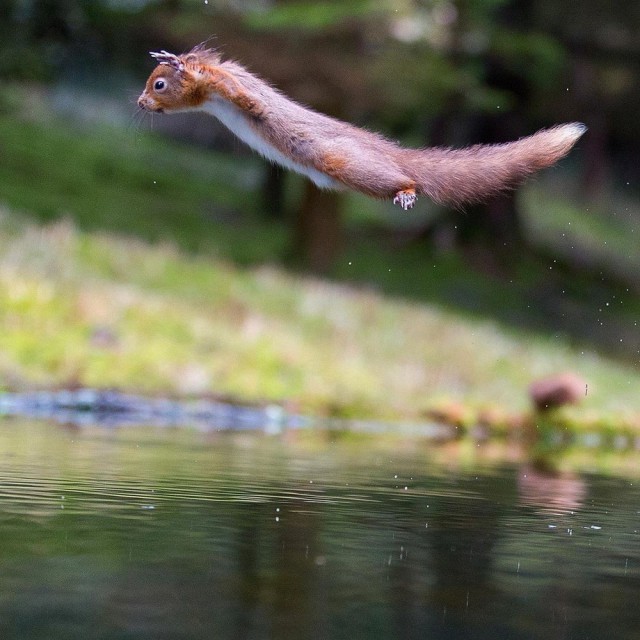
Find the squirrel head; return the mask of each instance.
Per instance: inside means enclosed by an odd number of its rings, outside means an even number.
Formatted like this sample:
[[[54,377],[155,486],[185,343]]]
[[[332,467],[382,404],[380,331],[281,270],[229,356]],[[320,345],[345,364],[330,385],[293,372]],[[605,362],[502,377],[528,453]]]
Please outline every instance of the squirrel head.
[[[196,109],[202,105],[207,99],[209,92],[203,80],[204,72],[204,67],[220,63],[220,57],[215,51],[198,46],[189,53],[179,56],[163,51],[150,53],[158,61],[158,65],[149,76],[144,90],[137,102],[139,107],[144,110],[158,113],[173,112]]]

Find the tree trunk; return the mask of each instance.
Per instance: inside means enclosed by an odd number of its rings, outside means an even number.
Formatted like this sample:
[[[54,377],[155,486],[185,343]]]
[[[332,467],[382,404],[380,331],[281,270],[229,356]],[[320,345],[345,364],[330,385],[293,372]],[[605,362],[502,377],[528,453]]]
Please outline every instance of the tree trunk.
[[[284,196],[285,174],[285,170],[275,164],[267,163],[262,188],[262,210],[268,218],[282,220],[285,216],[285,200]]]
[[[521,222],[514,193],[507,193],[492,199],[485,203],[471,207],[456,216],[457,228],[457,244],[470,262],[483,271],[496,274],[509,270],[522,254],[525,243]]]
[[[343,232],[340,208],[341,195],[335,192],[321,190],[310,182],[306,182],[301,206],[298,210],[295,225],[294,251],[296,256],[306,268],[319,273],[325,273],[330,269],[343,246]]]
[[[519,248],[523,240],[520,218],[518,213],[515,195],[512,191],[493,198],[485,203],[468,207],[456,216],[458,244],[462,246],[473,244],[481,244],[494,247],[497,252],[505,252],[510,253]]]

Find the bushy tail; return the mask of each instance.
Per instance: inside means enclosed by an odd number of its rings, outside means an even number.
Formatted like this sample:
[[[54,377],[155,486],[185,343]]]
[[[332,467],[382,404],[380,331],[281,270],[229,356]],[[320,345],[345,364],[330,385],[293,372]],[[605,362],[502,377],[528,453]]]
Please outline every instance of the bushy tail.
[[[480,201],[516,185],[532,173],[552,165],[567,154],[587,128],[581,123],[570,123],[539,131],[532,135],[513,142],[491,145],[478,145],[462,149],[432,148],[414,152],[408,162],[410,171],[417,184],[417,191],[440,203],[455,206]]]

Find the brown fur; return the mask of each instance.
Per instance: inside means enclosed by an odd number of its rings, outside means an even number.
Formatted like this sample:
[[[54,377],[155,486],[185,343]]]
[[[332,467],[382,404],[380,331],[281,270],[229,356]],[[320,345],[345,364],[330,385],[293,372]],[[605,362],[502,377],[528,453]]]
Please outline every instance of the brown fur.
[[[515,185],[534,172],[549,166],[566,155],[585,130],[583,125],[574,123],[543,130],[514,142],[495,145],[479,145],[462,149],[437,148],[405,149],[380,135],[331,118],[296,103],[233,61],[223,61],[217,52],[199,46],[186,55],[169,57],[152,71],[138,105],[147,110],[160,112],[204,109],[209,102],[221,98],[235,106],[246,118],[247,124],[266,144],[288,158],[305,174],[304,168],[312,168],[355,190],[377,198],[393,198],[406,209],[414,204],[397,200],[399,194],[425,195],[438,202],[455,206],[483,199]],[[168,86],[161,92],[154,91],[154,82],[163,78]]]
[[[325,172],[329,175],[338,179],[344,173],[346,162],[343,157],[334,153],[328,153],[324,155],[322,163]]]

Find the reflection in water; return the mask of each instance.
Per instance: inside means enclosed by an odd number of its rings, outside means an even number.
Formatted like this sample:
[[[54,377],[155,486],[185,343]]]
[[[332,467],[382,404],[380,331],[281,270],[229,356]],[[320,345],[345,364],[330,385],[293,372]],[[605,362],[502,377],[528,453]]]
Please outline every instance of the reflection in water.
[[[228,434],[180,429],[64,430],[48,424],[0,422],[0,637],[38,639],[111,638],[278,638],[512,639],[636,637],[640,616],[635,605],[640,594],[640,554],[638,543],[640,493],[634,480],[546,473],[529,465],[486,465],[481,456],[452,464],[450,444],[446,465],[440,462],[442,447],[420,440],[400,441],[299,432],[293,439],[248,433]]]
[[[566,560],[572,550],[568,539],[573,535],[574,515],[583,505],[587,492],[585,480],[573,473],[561,472],[550,469],[541,464],[525,464],[518,470],[517,483],[521,504],[532,507],[552,532],[558,531],[560,539],[545,554],[545,560],[550,564],[547,573],[549,583],[546,589],[547,613],[554,620],[552,638],[571,638],[572,598],[572,575],[568,572],[574,569]]]
[[[586,485],[584,480],[575,474],[564,472],[558,472],[552,469],[546,469],[528,463],[518,470],[517,484],[521,503],[537,508],[541,513],[559,514],[571,514],[582,506],[586,493]]]

